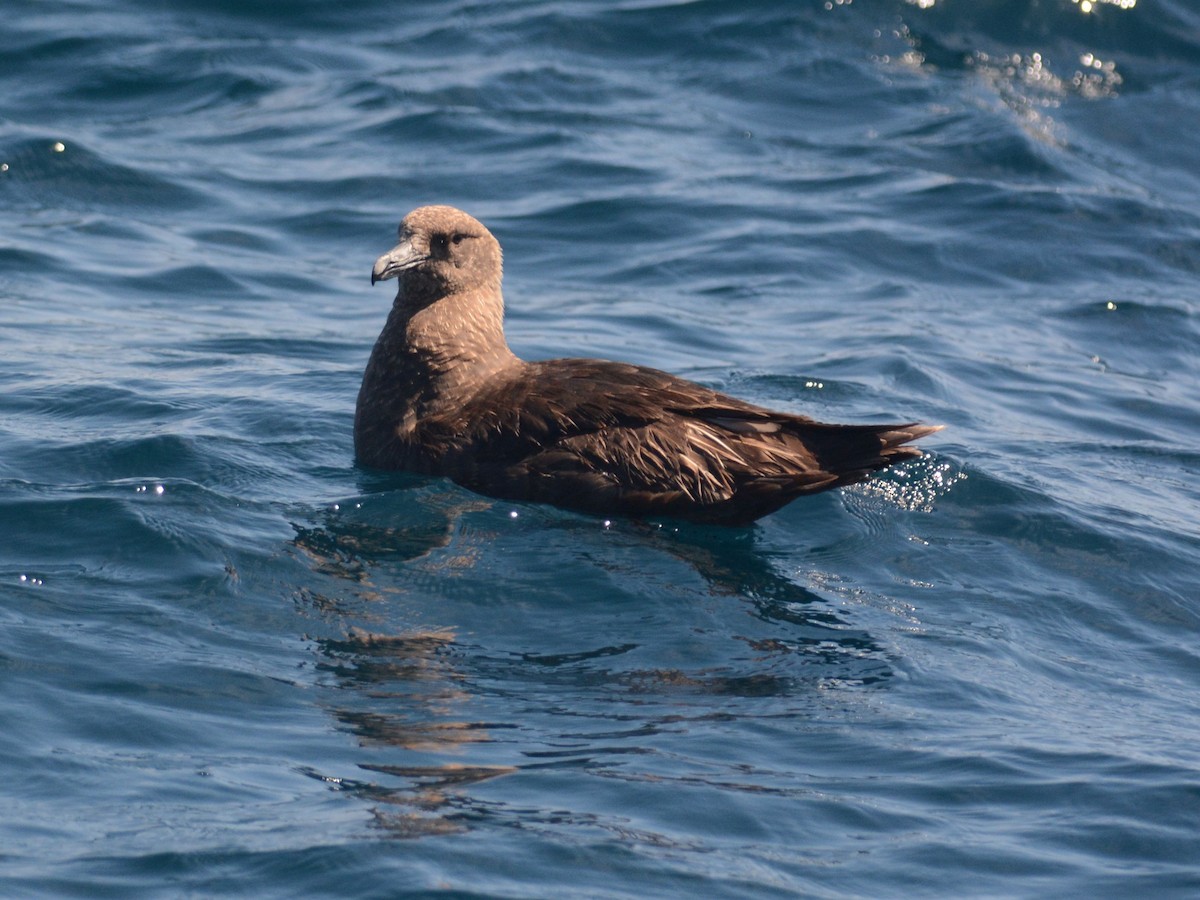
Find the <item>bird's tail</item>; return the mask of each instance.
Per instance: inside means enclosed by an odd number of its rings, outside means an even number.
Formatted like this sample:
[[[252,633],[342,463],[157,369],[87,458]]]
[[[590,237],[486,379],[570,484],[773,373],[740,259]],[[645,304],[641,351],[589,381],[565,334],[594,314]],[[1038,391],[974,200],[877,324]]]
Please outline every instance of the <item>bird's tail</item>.
[[[827,487],[835,487],[853,484],[864,479],[873,473],[904,460],[921,457],[921,449],[909,445],[914,441],[941,430],[943,425],[902,424],[858,425],[815,425],[806,430],[805,442],[818,461],[822,470],[835,477]]]

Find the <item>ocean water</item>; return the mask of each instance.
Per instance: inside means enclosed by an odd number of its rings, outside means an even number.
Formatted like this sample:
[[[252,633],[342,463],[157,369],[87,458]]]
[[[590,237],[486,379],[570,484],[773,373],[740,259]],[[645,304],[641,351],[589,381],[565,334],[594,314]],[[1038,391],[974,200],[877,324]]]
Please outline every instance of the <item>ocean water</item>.
[[[962,897],[1184,897],[1200,895],[1200,16],[1188,0],[823,0],[319,2],[6,0],[0,54],[0,889],[4,897]],[[355,468],[350,427],[361,372],[393,295],[368,277],[404,212],[426,202],[454,203],[487,222],[505,247],[509,341],[522,356],[601,355],[657,366],[767,405],[838,421],[945,422],[923,458],[863,485],[799,502],[745,530],[599,519],[479,497],[442,481]]]

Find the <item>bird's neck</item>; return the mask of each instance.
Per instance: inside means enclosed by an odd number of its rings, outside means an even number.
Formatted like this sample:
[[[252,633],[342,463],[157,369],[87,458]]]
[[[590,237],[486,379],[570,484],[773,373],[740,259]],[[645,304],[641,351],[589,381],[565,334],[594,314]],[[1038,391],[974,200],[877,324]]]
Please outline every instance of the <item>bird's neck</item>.
[[[404,324],[404,348],[433,376],[443,378],[460,372],[474,381],[491,370],[511,364],[514,358],[508,347],[503,330],[503,304],[499,298],[488,297],[485,302],[469,293],[449,295],[409,315],[401,313]]]
[[[390,315],[380,338],[376,353],[382,366],[393,371],[377,373],[394,385],[408,383],[411,391],[427,400],[437,397],[452,403],[473,386],[477,387],[499,371],[518,362],[507,345],[503,329],[503,303],[498,291],[452,293],[424,306],[399,298]]]

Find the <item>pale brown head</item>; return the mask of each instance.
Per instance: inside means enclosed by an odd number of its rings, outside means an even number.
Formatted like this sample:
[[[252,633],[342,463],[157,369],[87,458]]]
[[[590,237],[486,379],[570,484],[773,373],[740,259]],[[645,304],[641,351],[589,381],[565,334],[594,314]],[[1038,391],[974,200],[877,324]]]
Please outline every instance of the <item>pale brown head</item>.
[[[499,291],[502,274],[502,255],[500,245],[485,226],[469,215],[452,206],[422,206],[407,214],[399,225],[399,243],[375,262],[372,273],[372,283],[397,277],[400,282],[400,297],[424,305],[447,295],[483,289]]]

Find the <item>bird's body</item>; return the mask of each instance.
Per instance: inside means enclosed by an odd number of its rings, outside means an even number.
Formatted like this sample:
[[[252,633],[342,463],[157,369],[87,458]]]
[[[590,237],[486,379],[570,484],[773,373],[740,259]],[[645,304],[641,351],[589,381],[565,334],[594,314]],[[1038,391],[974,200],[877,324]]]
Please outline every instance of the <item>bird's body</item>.
[[[484,226],[458,209],[434,206],[415,210],[402,221],[398,247],[378,260],[371,281],[399,276],[401,283],[395,304],[367,365],[354,421],[356,456],[363,465],[443,476],[477,492],[505,499],[544,502],[599,515],[660,516],[723,524],[745,524],[774,511],[799,496],[857,482],[897,461],[921,455],[905,444],[939,428],[919,425],[832,425],[750,404],[658,370],[603,360],[576,359],[524,362],[511,353],[504,338],[500,246]]]

